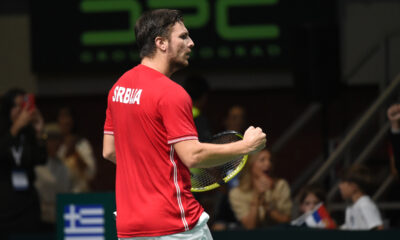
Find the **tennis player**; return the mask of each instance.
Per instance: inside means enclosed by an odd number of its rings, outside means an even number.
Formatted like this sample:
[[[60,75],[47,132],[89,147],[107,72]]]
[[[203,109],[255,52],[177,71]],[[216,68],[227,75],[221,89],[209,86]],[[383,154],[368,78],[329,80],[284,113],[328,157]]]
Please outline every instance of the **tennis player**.
[[[169,78],[176,71],[188,65],[189,54],[194,45],[184,24],[180,12],[176,10],[159,9],[144,13],[136,22],[135,32],[141,58],[141,63],[121,76],[109,92],[104,131],[103,157],[116,163],[116,185],[117,229],[118,239],[213,239],[206,224],[209,217],[191,193],[190,173],[188,167],[209,167],[222,164],[234,157],[258,151],[265,146],[266,136],[260,128],[251,127],[245,132],[243,140],[233,143],[216,145],[199,142],[192,115],[192,102],[185,90]]]

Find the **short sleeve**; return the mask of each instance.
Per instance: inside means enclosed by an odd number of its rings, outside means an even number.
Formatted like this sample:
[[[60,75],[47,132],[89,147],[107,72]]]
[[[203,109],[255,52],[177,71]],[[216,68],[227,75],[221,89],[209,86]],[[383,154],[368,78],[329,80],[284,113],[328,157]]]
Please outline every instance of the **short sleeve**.
[[[383,225],[383,223],[378,209],[375,204],[374,205],[371,201],[370,204],[363,204],[363,205],[360,209],[362,213],[364,219],[367,225],[368,229],[372,229],[381,225]]]
[[[106,117],[104,127],[104,134],[113,135],[114,133],[114,129],[112,121],[112,116],[110,108],[111,106],[110,95],[108,98],[108,104],[106,112]]]
[[[232,209],[237,220],[241,221],[241,219],[242,219],[249,214],[249,204],[246,200],[246,199],[239,189],[239,188],[236,187],[229,192],[229,199]]]
[[[167,140],[168,144],[173,144],[182,141],[187,140],[198,139],[198,137],[192,114],[192,103],[190,97],[182,87],[176,86],[175,88],[171,88],[165,91],[165,93],[160,100],[159,105],[159,111],[161,115],[162,119],[167,135]]]

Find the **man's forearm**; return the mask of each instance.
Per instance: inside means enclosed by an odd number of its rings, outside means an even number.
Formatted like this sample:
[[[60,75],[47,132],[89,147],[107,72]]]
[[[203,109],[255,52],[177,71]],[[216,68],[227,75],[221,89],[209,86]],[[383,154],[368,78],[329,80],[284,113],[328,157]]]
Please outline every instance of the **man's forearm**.
[[[233,159],[246,155],[248,152],[248,147],[241,141],[225,144],[217,144],[199,143],[202,145],[194,154],[194,159],[196,159],[196,163],[194,167],[208,168],[211,167],[219,166]]]
[[[201,143],[196,140],[191,140],[187,141],[181,142],[175,144],[174,147],[180,158],[185,165],[190,168],[205,168],[218,166],[223,164],[227,162],[236,157],[242,156],[248,153],[248,148],[244,142],[240,141],[232,143],[222,144],[217,144]]]
[[[207,168],[221,165],[235,158],[254,152],[258,151],[265,147],[266,141],[266,134],[262,132],[261,128],[249,127],[246,131],[242,140],[236,142],[224,144],[219,144],[201,143],[197,140],[188,140],[175,143],[173,147],[184,164],[189,168],[198,167]]]

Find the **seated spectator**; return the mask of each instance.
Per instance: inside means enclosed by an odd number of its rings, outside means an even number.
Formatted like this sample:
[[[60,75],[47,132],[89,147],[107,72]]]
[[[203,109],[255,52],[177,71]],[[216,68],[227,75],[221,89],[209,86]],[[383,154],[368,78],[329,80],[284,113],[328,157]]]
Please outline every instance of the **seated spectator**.
[[[19,89],[14,89],[5,93],[2,99],[0,109],[0,161],[1,159],[0,182],[1,195],[0,202],[0,234],[9,233],[24,233],[37,232],[40,226],[40,208],[39,201],[34,184],[35,178],[34,167],[40,164],[44,164],[47,158],[45,145],[43,139],[43,127],[44,121],[39,111],[29,99],[24,91]]]
[[[229,201],[228,192],[233,188],[239,186],[239,174],[229,181],[227,185],[222,186],[216,190],[215,204],[214,211],[216,217],[212,219],[214,222],[211,228],[215,231],[219,231],[229,229],[234,229],[238,227],[238,222],[232,210],[231,205]],[[232,130],[243,134],[246,124],[247,126],[246,117],[246,112],[243,106],[235,105],[228,109],[227,115],[223,122],[225,131],[230,131]]]
[[[320,203],[324,203],[326,198],[325,194],[326,194],[324,190],[320,186],[313,184],[306,186],[300,190],[299,197],[299,203],[300,214],[308,213],[309,212],[313,210]]]
[[[192,110],[194,121],[198,134],[199,141],[204,142],[209,140],[212,136],[211,131],[209,126],[209,122],[207,118],[203,113],[208,97],[208,92],[211,90],[205,78],[200,76],[194,75],[187,77],[184,81],[182,85],[191,97],[193,105]]]
[[[243,107],[238,105],[235,105],[230,108],[226,117],[224,121],[224,124],[225,130],[233,130],[243,134],[246,126],[247,126],[246,112],[244,108]]]
[[[66,193],[71,191],[71,182],[68,169],[62,160],[58,158],[57,151],[61,143],[61,133],[57,124],[47,124],[45,127],[45,132],[47,136],[46,144],[48,156],[48,159],[46,164],[42,166],[37,166],[35,170],[37,178],[35,184],[36,189],[38,190],[41,208],[41,215],[45,230],[55,230],[56,216],[56,197],[57,193]]]
[[[374,229],[379,230],[383,229],[383,222],[379,211],[376,205],[368,195],[366,195],[367,189],[369,189],[371,185],[371,176],[369,170],[365,166],[359,165],[355,165],[345,171],[340,180],[339,188],[343,199],[351,202],[351,205],[346,208],[345,217],[345,223],[341,227],[341,229],[352,230],[370,230]]]
[[[239,186],[233,189],[229,193],[229,199],[234,213],[236,217],[246,229],[253,229],[283,223],[289,223],[290,217],[292,206],[292,202],[290,196],[290,189],[288,183],[284,180],[275,177],[273,173],[273,165],[271,159],[271,152],[265,149],[250,156],[249,161],[246,165],[241,174]]]
[[[226,117],[224,121],[224,125],[225,131],[230,131],[232,130],[237,132],[241,134],[243,134],[247,125],[247,122],[246,111],[243,107],[238,105],[234,105],[229,109]],[[238,186],[239,182],[239,176],[237,176],[230,181],[229,181],[227,185],[228,191],[233,188]],[[225,201],[222,201],[221,204],[227,204],[229,198],[225,197]],[[229,213],[225,213],[225,215],[232,215]]]
[[[90,190],[90,180],[92,180],[95,174],[96,168],[96,162],[91,145],[87,139],[78,135],[77,132],[74,114],[70,108],[65,107],[60,110],[58,116],[58,122],[62,136],[62,142],[58,151],[58,157],[63,160],[65,164],[68,168],[71,176],[72,186],[72,192],[78,193],[79,192],[85,192]]]
[[[336,229],[336,223],[331,217],[329,213],[326,209],[324,204],[325,200],[325,191],[319,186],[315,184],[311,184],[306,186],[300,190],[299,197],[300,216],[291,222],[291,225],[296,226],[315,228],[330,229]]]
[[[393,151],[394,157],[391,162],[391,167],[392,171],[396,174],[398,174],[398,170],[400,166],[400,104],[393,104],[392,106],[388,108],[387,113],[388,118],[391,124],[391,129],[390,133],[391,137]]]

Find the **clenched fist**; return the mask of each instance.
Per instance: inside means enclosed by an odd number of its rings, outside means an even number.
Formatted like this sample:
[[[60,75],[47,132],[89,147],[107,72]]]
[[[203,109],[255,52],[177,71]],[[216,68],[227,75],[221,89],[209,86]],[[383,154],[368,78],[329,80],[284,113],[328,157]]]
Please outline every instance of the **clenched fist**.
[[[266,134],[265,134],[260,127],[255,128],[251,126],[245,131],[244,135],[243,140],[246,145],[248,149],[248,153],[253,153],[261,150],[265,147],[266,143]]]

